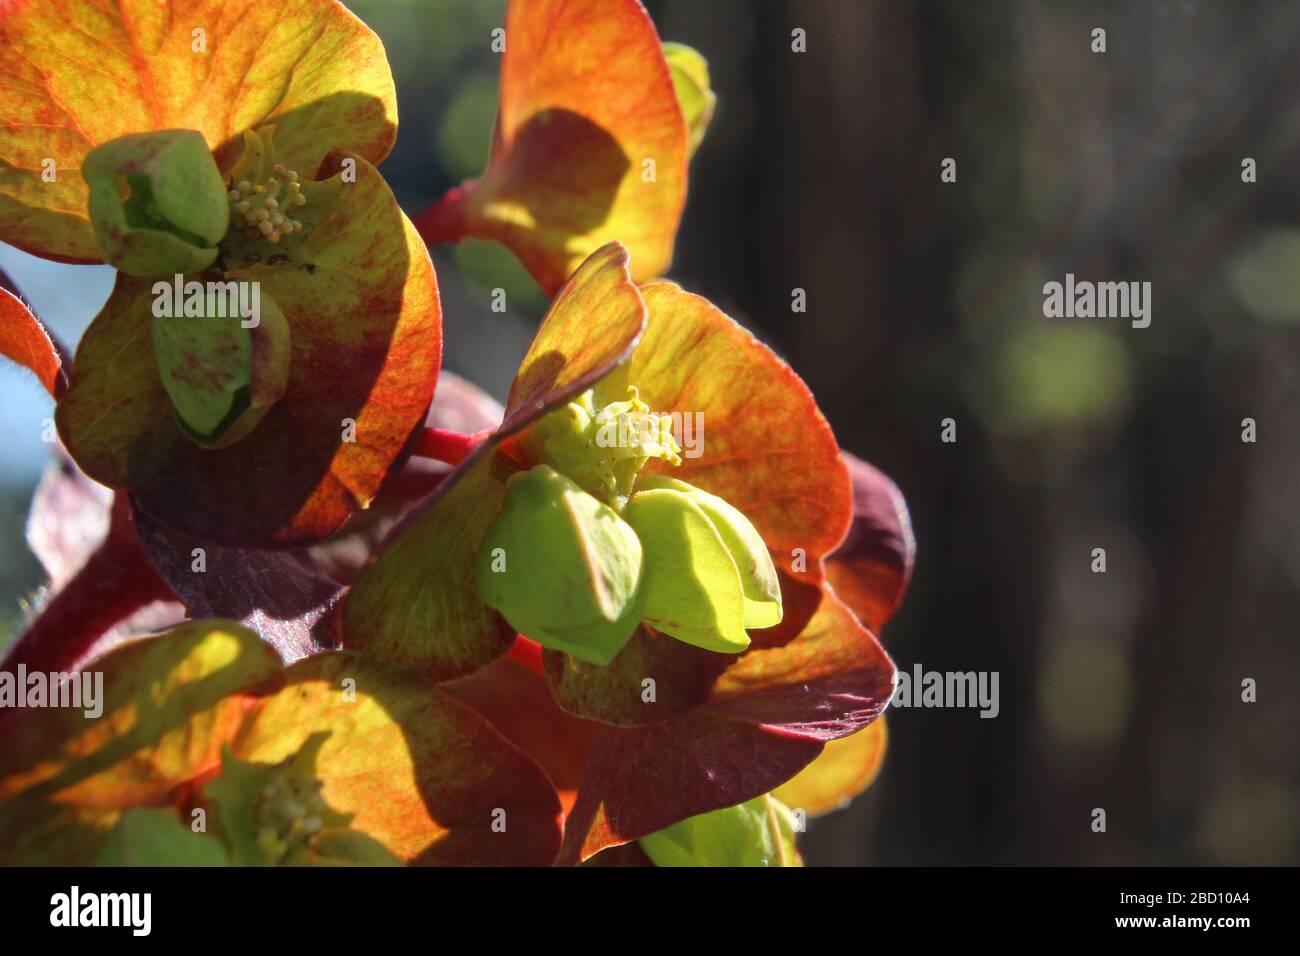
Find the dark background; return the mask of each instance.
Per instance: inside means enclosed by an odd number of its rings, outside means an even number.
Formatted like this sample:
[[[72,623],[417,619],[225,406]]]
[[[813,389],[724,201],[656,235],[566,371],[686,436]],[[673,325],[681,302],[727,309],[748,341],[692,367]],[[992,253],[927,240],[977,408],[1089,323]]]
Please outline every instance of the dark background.
[[[689,43],[708,57],[719,110],[691,169],[690,194],[671,276],[748,325],[786,357],[811,386],[843,445],[891,474],[909,500],[919,551],[911,592],[883,637],[901,669],[1000,672],[1000,715],[987,721],[974,710],[891,711],[889,751],[879,780],[850,809],[813,822],[802,843],[811,864],[1272,864],[1297,862],[1300,591],[1300,123],[1300,6],[1285,2],[923,3],[846,0],[662,0],[647,3],[663,38]],[[487,44],[505,6],[501,0],[375,0],[350,4],[385,40],[398,84],[401,134],[383,170],[410,214],[483,166],[495,107],[497,59]],[[470,242],[435,254],[446,312],[447,366],[502,394],[545,303],[508,253]],[[1080,279],[1152,282],[1152,326],[1135,330],[1126,319],[1044,319],[1041,286],[1070,272]],[[10,596],[28,593],[40,577],[18,541],[27,486],[13,479],[7,496],[0,582]],[[491,314],[487,297],[504,286],[512,313]],[[940,442],[941,419],[957,420],[957,443]],[[807,313],[790,312],[792,288],[807,290]],[[957,183],[939,181],[944,157],[957,159]],[[793,28],[807,30],[807,53],[790,52]],[[1257,420],[1258,442],[1242,443],[1242,418]],[[1107,573],[1090,572],[1095,547],[1107,549]],[[1245,677],[1258,681],[1258,703],[1241,702]],[[1090,51],[1093,28],[1107,29],[1105,54]],[[1242,183],[1242,158],[1256,160],[1258,182]],[[1107,833],[1090,830],[1095,807],[1107,810]]]

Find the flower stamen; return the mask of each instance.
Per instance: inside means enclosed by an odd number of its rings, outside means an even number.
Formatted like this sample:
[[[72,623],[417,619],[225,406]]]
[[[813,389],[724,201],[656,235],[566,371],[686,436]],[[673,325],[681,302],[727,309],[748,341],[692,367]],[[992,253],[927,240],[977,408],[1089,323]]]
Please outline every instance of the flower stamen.
[[[228,194],[232,205],[232,222],[237,226],[242,224],[246,237],[252,239],[263,238],[277,245],[283,237],[304,230],[302,221],[285,214],[290,210],[306,205],[307,199],[301,190],[297,172],[286,168],[281,162],[272,167],[276,175],[267,178],[265,182],[253,183],[246,179],[235,182],[233,176]],[[281,191],[283,185],[285,191],[282,198]]]
[[[280,776],[273,780],[258,792],[252,811],[257,843],[272,863],[279,863],[298,854],[308,848],[310,840],[323,828],[322,814],[327,813],[327,806],[321,794],[323,784],[320,779],[294,776]]]

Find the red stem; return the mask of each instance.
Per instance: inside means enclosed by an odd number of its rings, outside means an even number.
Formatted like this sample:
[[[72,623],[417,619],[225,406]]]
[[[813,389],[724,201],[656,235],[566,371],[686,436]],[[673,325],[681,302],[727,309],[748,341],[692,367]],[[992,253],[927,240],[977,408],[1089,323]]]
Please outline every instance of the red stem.
[[[511,659],[531,670],[539,674],[544,674],[541,645],[521,634],[518,634],[507,655]]]
[[[462,186],[452,188],[441,198],[413,217],[413,224],[426,243],[430,247],[449,242],[459,242],[469,234],[469,225],[465,210],[465,202],[469,195],[470,182]]]
[[[493,433],[493,428],[474,433],[465,433],[429,427],[425,427],[417,439],[412,453],[421,457],[429,458],[455,466],[460,464],[468,455]]]
[[[83,566],[53,597],[12,646],[3,666],[12,672],[21,662],[30,671],[56,672],[70,670],[81,663],[95,642],[114,626],[155,600],[176,599],[140,548],[125,500],[118,497],[114,503],[109,533]]]

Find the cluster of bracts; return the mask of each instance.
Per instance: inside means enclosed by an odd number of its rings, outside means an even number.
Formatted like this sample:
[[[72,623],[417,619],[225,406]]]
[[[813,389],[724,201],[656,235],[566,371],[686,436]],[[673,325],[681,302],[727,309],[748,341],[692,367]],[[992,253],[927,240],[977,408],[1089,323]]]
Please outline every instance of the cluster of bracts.
[[[502,56],[498,118],[487,170],[408,221],[377,168],[396,140],[395,86],[379,39],[336,0],[269,3],[126,0],[112,8],[15,2],[0,9],[0,104],[0,240],[59,262],[107,262],[119,271],[114,289],[70,360],[19,297],[0,291],[0,352],[30,369],[56,399],[57,457],[34,497],[28,539],[51,579],[0,666],[9,675],[102,674],[98,715],[0,681],[0,856],[15,863],[272,864],[797,864],[796,832],[867,787],[880,765],[894,666],[875,638],[906,590],[914,550],[903,497],[879,471],[842,452],[806,385],[773,352],[706,300],[666,280],[693,155],[714,110],[706,63],[696,51],[662,41],[638,0],[511,0],[504,27],[483,40]],[[552,301],[502,406],[441,368],[441,305],[429,247],[468,238],[497,241],[514,252]],[[699,454],[683,456],[669,424],[686,416],[708,428]]]

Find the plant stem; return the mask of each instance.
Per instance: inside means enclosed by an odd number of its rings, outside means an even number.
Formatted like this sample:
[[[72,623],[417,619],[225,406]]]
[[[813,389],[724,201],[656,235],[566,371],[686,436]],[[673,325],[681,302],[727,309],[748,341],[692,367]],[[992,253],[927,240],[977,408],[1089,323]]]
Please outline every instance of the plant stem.
[[[539,674],[543,674],[542,649],[540,645],[520,633],[506,656],[525,667]]]
[[[493,428],[473,433],[465,433],[430,427],[425,427],[416,441],[413,454],[443,462],[454,466],[458,465],[476,448],[493,433]]]
[[[459,242],[468,235],[469,227],[464,208],[465,201],[468,195],[467,185],[452,188],[441,198],[413,217],[413,223],[421,236],[429,247],[451,242]]]

